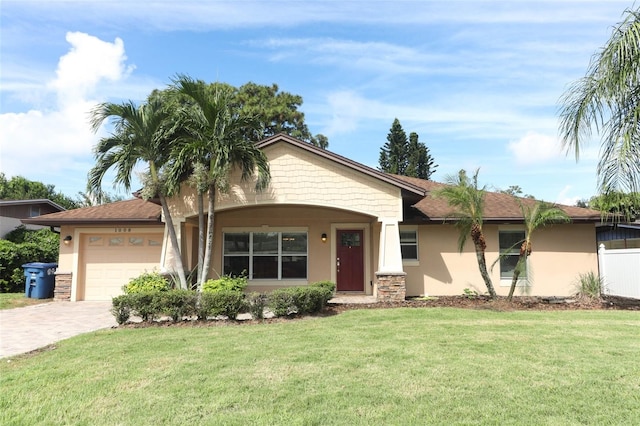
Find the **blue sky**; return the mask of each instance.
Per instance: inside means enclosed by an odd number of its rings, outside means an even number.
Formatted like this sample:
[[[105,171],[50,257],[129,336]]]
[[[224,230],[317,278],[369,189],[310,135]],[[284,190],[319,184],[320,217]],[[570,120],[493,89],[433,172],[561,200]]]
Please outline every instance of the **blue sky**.
[[[92,148],[105,130],[92,135],[87,122],[88,111],[98,102],[141,101],[155,88],[164,88],[177,72],[210,82],[219,81],[238,86],[250,81],[262,84],[276,83],[282,90],[303,96],[302,110],[311,131],[329,136],[329,150],[374,167],[394,118],[398,117],[406,133],[417,132],[439,166],[433,178],[440,181],[462,168],[470,170],[480,167],[480,181],[493,190],[519,184],[524,192],[549,201],[571,204],[596,194],[596,165],[600,143],[595,138],[577,162],[559,149],[557,112],[561,95],[570,83],[584,75],[593,54],[604,44],[633,1],[418,1],[411,0],[379,1],[209,1],[3,0],[0,9],[0,170],[8,176],[17,175],[55,185],[56,189],[72,197],[86,186],[86,176],[93,163]],[[104,188],[114,193],[109,181]]]

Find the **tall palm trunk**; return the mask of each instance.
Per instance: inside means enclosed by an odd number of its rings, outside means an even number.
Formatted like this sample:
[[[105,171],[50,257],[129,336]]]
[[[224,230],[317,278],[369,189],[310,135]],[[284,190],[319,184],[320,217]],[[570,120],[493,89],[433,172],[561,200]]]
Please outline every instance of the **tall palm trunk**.
[[[204,207],[204,197],[202,192],[198,191],[197,199],[198,207],[198,224],[199,228],[198,237],[198,257],[197,276],[198,288],[200,288],[200,284],[202,280],[204,268],[203,269],[204,262],[205,240],[205,230]]]
[[[489,292],[491,298],[495,299],[497,296],[487,269],[485,256],[485,252],[482,244],[478,241],[474,241],[475,250],[478,264],[481,275]]]
[[[507,298],[508,301],[511,301],[517,284],[517,282],[521,273],[521,268],[522,264],[525,260],[525,259],[521,254],[518,259],[518,261],[512,277],[512,281],[511,285]]]
[[[168,227],[173,254],[176,264],[177,271],[180,283],[180,287],[183,289],[187,289],[188,287],[183,264],[176,233],[171,215],[165,197],[161,195],[159,195],[160,200],[167,227]]]
[[[203,263],[203,273],[200,282],[200,288],[207,279],[209,274],[211,264],[212,250],[214,235],[214,218],[215,198],[216,194],[215,189],[215,182],[209,186],[208,197],[208,208],[207,233],[205,253]]]

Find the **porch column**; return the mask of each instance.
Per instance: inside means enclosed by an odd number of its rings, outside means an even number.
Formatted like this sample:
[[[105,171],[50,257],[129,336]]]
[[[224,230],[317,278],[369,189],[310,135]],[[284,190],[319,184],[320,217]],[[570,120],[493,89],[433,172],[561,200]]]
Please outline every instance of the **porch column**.
[[[378,301],[404,301],[406,294],[406,274],[403,270],[400,246],[399,227],[397,218],[383,218],[381,226],[378,261],[378,269],[376,272],[376,295]]]

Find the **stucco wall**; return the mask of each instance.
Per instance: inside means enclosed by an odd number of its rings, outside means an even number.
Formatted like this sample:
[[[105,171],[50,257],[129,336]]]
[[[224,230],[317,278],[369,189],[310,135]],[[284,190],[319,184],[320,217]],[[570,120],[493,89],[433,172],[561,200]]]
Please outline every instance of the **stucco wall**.
[[[314,206],[332,207],[382,217],[402,217],[402,203],[400,189],[344,166],[283,142],[275,144],[263,149],[270,163],[271,179],[270,187],[259,193],[254,192],[255,181],[241,182],[238,173],[232,175],[229,194],[218,194],[216,202],[216,210],[224,210],[241,206],[272,204],[302,204]],[[191,188],[184,187],[180,195],[168,201],[174,218],[189,217],[197,214],[196,198]]]
[[[598,272],[595,230],[594,224],[565,224],[537,230],[533,236],[532,243],[533,250],[529,260],[531,284],[527,294],[542,296],[565,296],[574,293],[574,284],[578,274],[590,271]],[[466,287],[482,294],[486,292],[486,287],[479,272],[472,242],[468,240],[463,253],[459,253],[457,247],[458,232],[453,225],[427,225],[419,227],[419,265],[413,266],[405,265],[408,296],[427,295],[461,295]],[[487,242],[486,260],[489,269],[498,256],[498,230],[521,229],[516,225],[485,225],[484,229]],[[497,294],[504,295],[508,294],[510,282],[500,282],[499,264],[490,273]],[[515,295],[523,294],[522,288],[517,287]]]

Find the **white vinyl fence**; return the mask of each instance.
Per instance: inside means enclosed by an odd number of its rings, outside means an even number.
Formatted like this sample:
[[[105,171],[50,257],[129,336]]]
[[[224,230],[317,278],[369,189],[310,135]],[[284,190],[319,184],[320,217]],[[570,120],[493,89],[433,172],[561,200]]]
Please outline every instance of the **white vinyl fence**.
[[[627,297],[640,299],[640,249],[618,249],[606,250],[602,243],[599,247],[599,259],[600,277],[602,278],[604,285],[603,293],[615,296]]]

